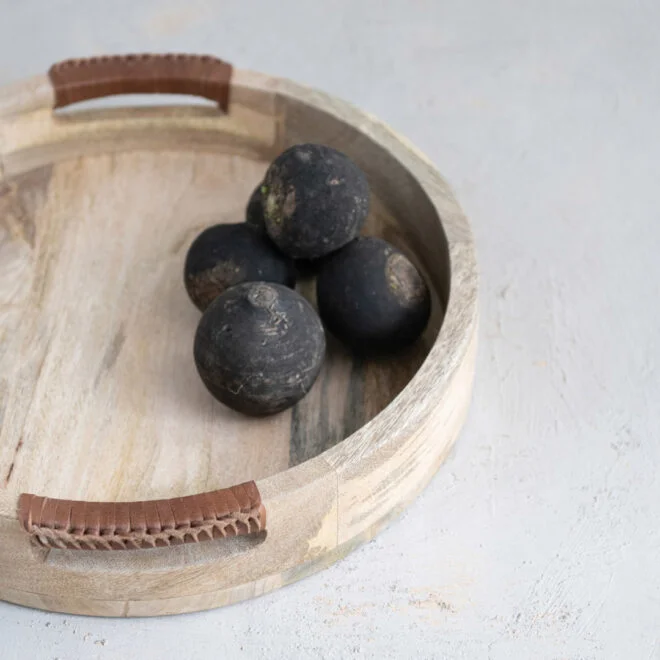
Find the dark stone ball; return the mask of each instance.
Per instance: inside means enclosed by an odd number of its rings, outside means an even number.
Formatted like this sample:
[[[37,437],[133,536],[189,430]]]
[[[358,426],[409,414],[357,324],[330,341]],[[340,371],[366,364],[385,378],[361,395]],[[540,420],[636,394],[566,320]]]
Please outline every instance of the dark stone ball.
[[[339,249],[357,236],[366,219],[369,209],[369,186],[365,175],[347,156],[327,146],[312,144],[300,144],[288,149],[275,159],[268,169],[263,183],[262,194],[265,221],[268,234],[281,250],[294,258],[307,259],[316,259]]]
[[[297,292],[277,284],[258,282],[238,284],[229,289],[215,300],[202,316],[196,334],[194,346],[194,357],[198,372],[209,391],[222,403],[245,414],[256,416],[277,413],[295,404],[310,390],[321,368],[325,352],[325,335],[320,319],[312,306]]]
[[[266,232],[262,199],[261,182],[254,190],[249,198],[246,210],[246,223],[265,234]]]
[[[344,248],[324,261],[317,282],[317,298],[320,315],[328,329],[337,337],[353,349],[366,354],[380,354],[394,352],[414,342],[426,327],[430,314],[430,292],[421,274],[403,253],[382,239],[364,236],[355,240]]]
[[[184,277],[186,289],[192,301],[203,312],[213,300],[231,286],[248,281],[265,281],[279,283],[289,287],[295,286],[296,272],[293,261],[277,250],[267,236],[245,223],[238,224],[216,225],[205,230],[196,238],[189,249],[185,262]]]

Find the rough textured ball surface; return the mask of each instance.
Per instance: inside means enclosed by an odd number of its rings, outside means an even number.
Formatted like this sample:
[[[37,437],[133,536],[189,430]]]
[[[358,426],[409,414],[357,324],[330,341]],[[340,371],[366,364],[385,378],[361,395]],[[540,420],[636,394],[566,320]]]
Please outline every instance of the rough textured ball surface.
[[[424,330],[430,316],[430,292],[422,276],[413,264],[397,249],[382,239],[365,237],[357,239],[335,254],[324,260],[317,282],[317,297],[320,314],[328,329],[342,341],[357,351],[367,354],[394,352],[414,342]]]
[[[262,199],[262,182],[254,190],[249,199],[246,209],[246,223],[253,227],[268,237],[266,229]],[[322,259],[296,259],[295,263],[297,275],[302,278],[315,276],[322,262]]]
[[[267,171],[263,184],[263,203],[265,223],[268,234],[281,250],[292,257],[304,259],[316,259],[339,249],[357,236],[368,214],[369,206],[369,186],[365,175],[347,156],[327,146],[312,144],[300,144],[288,149],[275,159]]]
[[[325,352],[325,335],[320,319],[311,305],[297,292],[277,284],[257,282],[240,284],[229,289],[212,303],[201,318],[194,342],[194,358],[199,373],[208,390],[221,402],[238,411],[255,416],[271,414],[284,410],[299,401],[311,388],[321,368]]]
[[[246,223],[264,233],[266,232],[262,199],[261,182],[254,190],[249,198],[246,210]]]
[[[275,248],[267,236],[245,223],[226,225],[218,225],[208,228],[197,237],[190,247],[185,261],[184,278],[186,289],[193,303],[201,310],[205,310],[215,298],[231,286],[248,281],[261,281],[276,282],[292,288],[295,284],[296,274],[295,267],[292,261]]]

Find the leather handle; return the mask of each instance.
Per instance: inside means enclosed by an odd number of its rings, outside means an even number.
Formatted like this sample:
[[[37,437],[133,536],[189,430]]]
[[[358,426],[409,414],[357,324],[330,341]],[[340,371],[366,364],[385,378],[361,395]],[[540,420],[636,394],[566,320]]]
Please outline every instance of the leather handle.
[[[206,493],[173,499],[123,503],[103,503],[52,499],[24,493],[19,497],[18,516],[22,527],[42,546],[66,549],[93,550],[119,550],[162,547],[255,533],[265,529],[266,513],[256,484],[252,481],[235,486]]]
[[[136,54],[132,55],[106,56],[66,60],[52,65],[48,74],[55,93],[55,108],[63,107],[76,102],[120,94],[149,93],[185,94],[203,97],[217,102],[222,111],[227,112],[229,101],[229,92],[232,69],[230,64],[211,56],[176,54]]]

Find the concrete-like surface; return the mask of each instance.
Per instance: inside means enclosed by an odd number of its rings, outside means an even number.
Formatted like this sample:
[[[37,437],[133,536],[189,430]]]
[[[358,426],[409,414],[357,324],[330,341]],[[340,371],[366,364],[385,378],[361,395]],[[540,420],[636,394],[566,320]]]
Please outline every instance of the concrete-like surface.
[[[660,396],[660,202],[657,195],[660,152],[660,4],[651,0],[470,0],[370,2],[127,1],[0,1],[0,83],[45,70],[52,61],[75,55],[138,50],[212,52],[244,67],[290,77],[339,95],[382,117],[423,149],[451,181],[475,228],[480,263],[482,324],[476,388],[470,419],[451,457],[419,500],[383,534],[336,566],[298,584],[253,601],[218,611],[157,620],[101,620],[47,614],[0,603],[0,656],[4,658],[348,658],[581,659],[660,659],[660,478],[660,425],[657,407]]]

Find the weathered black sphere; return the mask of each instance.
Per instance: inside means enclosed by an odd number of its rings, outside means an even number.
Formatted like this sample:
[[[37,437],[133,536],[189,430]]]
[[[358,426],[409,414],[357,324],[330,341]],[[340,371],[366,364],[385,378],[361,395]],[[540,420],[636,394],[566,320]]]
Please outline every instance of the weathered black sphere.
[[[367,354],[394,352],[412,343],[424,330],[430,316],[430,293],[424,279],[412,263],[397,249],[382,239],[369,237],[357,239],[324,261],[317,280],[317,299],[321,317],[329,330],[342,341],[357,351]]]
[[[246,209],[246,223],[264,233],[266,230],[263,209],[261,183],[254,189],[249,199]]]
[[[279,283],[291,287],[295,286],[296,273],[293,261],[278,251],[267,236],[245,223],[225,225],[215,225],[205,230],[193,241],[186,258],[184,270],[184,278],[186,289],[193,303],[202,311],[218,296],[231,286],[248,281],[266,281]]]
[[[288,149],[275,159],[268,169],[263,183],[262,197],[266,229],[270,237],[281,250],[294,258],[315,259],[339,249],[357,236],[368,214],[369,208],[369,186],[365,175],[345,154],[326,146],[313,144],[300,144]]]
[[[227,290],[210,305],[200,320],[194,343],[194,358],[199,373],[207,388],[218,400],[237,411],[256,416],[277,413],[295,404],[310,390],[320,370],[325,352],[325,335],[320,319],[311,305],[298,293],[281,285],[261,282],[242,283]]]

